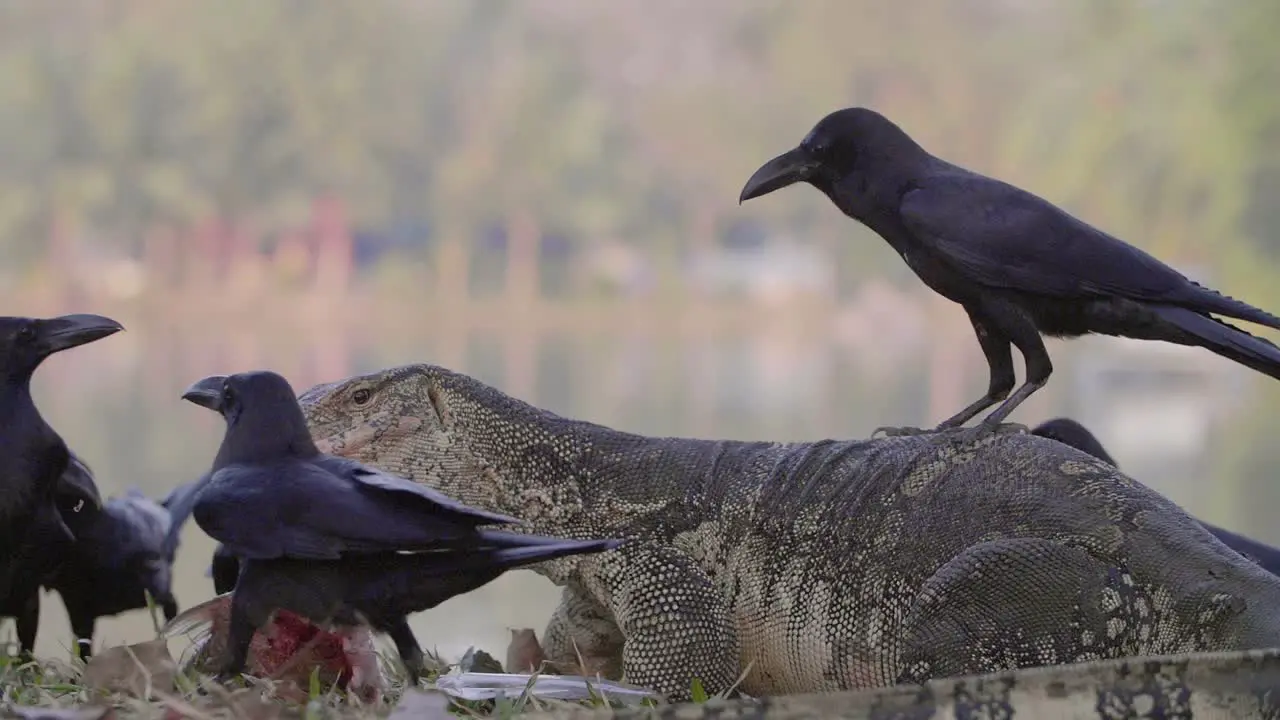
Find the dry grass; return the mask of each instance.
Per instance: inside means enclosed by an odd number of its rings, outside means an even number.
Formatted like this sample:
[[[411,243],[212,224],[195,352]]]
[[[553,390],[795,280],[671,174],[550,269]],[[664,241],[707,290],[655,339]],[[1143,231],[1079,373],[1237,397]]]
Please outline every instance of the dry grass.
[[[155,638],[137,644],[100,649],[87,665],[78,656],[66,661],[37,659],[27,662],[0,651],[0,715],[42,720],[97,720],[104,717],[206,720],[216,718],[263,720],[274,718],[349,718],[353,719],[387,717],[401,702],[412,703],[411,717],[441,717],[445,711],[454,716],[508,718],[526,712],[552,711],[565,706],[622,707],[621,703],[607,699],[589,685],[590,699],[575,703],[532,695],[535,673],[518,697],[466,702],[438,692],[435,704],[418,692],[406,700],[408,682],[396,654],[387,651],[377,653],[385,685],[380,698],[372,704],[335,686],[322,687],[315,672],[311,674],[309,688],[242,676],[230,685],[221,685],[175,661],[162,634],[158,610],[148,597]],[[430,651],[421,689],[430,692],[437,678],[463,663],[467,666],[482,654],[469,652],[457,663],[449,663]],[[708,699],[697,680],[691,684],[695,701]]]
[[[179,718],[261,720],[278,718],[333,719],[385,718],[403,702],[410,717],[491,717],[504,719],[527,712],[545,712],[564,707],[624,708],[588,683],[589,699],[577,702],[535,696],[531,691],[538,676],[535,672],[518,697],[476,701],[460,700],[432,690],[436,679],[462,664],[465,671],[485,653],[468,651],[458,662],[450,663],[429,650],[421,690],[405,698],[411,687],[395,652],[377,652],[385,685],[380,698],[372,704],[335,686],[323,687],[313,671],[308,688],[245,676],[227,685],[215,683],[209,677],[183,667],[171,656],[157,607],[148,592],[147,607],[156,636],[149,641],[98,650],[88,664],[77,656],[66,661],[39,658],[25,662],[3,650],[6,644],[0,641],[0,717],[22,717],[28,720],[101,720],[106,717],[175,720]],[[696,678],[690,682],[693,702],[704,702],[709,698]],[[744,679],[749,667],[731,688],[713,697],[726,697]],[[655,703],[646,699],[641,704],[652,707]],[[434,694],[436,703],[426,699]]]
[[[132,692],[100,689],[86,676],[85,664],[78,659],[67,662],[44,659],[23,663],[15,658],[0,658],[0,703],[11,712],[14,706],[70,711],[78,707],[86,711],[66,714],[68,718],[98,718],[110,710],[117,718],[242,718],[248,720],[291,717],[320,718],[365,718],[386,717],[402,698],[408,685],[394,655],[379,654],[388,686],[377,703],[367,703],[335,687],[323,688],[313,677],[311,686],[305,689],[305,699],[290,697],[290,691],[297,692],[295,687],[282,687],[273,681],[243,678],[229,685],[218,685],[195,673],[174,675],[171,690],[163,691],[148,681],[162,669],[146,667],[149,663],[130,652],[130,659],[138,664],[136,675],[145,679]],[[507,718],[524,712],[553,710],[570,702],[534,697],[527,689],[519,697],[480,701],[465,701],[448,698],[449,712],[456,716]],[[611,703],[597,695],[593,699],[576,704],[591,707],[622,706],[618,703]],[[438,673],[429,674],[421,689],[430,690]],[[113,647],[94,657],[107,658]],[[99,708],[101,712],[86,712],[91,708]]]

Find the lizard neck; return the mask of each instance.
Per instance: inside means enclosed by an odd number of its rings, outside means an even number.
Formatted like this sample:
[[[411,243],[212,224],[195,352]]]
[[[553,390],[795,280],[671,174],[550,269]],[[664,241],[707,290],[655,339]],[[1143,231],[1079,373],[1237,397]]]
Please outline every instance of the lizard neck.
[[[509,415],[482,431],[465,433],[468,454],[477,459],[480,491],[488,496],[472,498],[484,507],[521,518],[533,532],[577,538],[647,534],[674,534],[708,511],[703,499],[714,490],[716,460],[726,448],[735,448],[745,443],[677,438],[655,438],[624,432],[588,422],[566,419],[546,412],[514,421]],[[507,437],[509,442],[495,443],[493,437]]]

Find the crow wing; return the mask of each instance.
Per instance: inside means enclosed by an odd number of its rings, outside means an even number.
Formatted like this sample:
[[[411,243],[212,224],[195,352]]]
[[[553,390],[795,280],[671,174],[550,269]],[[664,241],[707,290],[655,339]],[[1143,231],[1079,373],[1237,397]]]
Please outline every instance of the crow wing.
[[[1136,300],[1178,303],[1197,300],[1192,293],[1197,288],[1185,276],[1143,251],[1081,221],[1039,197],[1001,181],[970,173],[956,173],[926,177],[903,196],[899,210],[903,224],[927,247],[973,281],[987,286],[1061,298],[1122,297]]]
[[[199,526],[236,556],[252,559],[287,557],[307,559],[336,559],[344,554],[433,549],[478,539],[476,526],[486,522],[512,522],[504,516],[461,512],[458,502],[437,503],[435,492],[389,475],[341,463],[289,459],[261,466],[229,465],[214,473],[208,485],[200,491],[192,515]]]
[[[434,514],[452,521],[470,522],[474,524],[515,524],[521,522],[514,517],[486,511],[466,505],[432,488],[380,470],[351,459],[328,455],[321,455],[309,461],[315,465],[337,475],[351,477],[371,491],[385,493],[396,502],[411,503],[425,513]]]

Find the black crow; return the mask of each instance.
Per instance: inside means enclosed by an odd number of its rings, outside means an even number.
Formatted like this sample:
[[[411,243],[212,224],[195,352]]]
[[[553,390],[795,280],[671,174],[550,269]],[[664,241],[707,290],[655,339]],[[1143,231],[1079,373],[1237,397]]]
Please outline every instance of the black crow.
[[[66,609],[82,660],[92,656],[91,646],[96,618],[147,607],[144,591],[149,591],[168,621],[179,612],[171,591],[172,553],[166,553],[162,544],[170,521],[168,511],[135,489],[102,503],[90,468],[72,452],[67,472],[62,476],[57,497],[62,519],[75,538],[57,569],[47,574],[40,585],[59,594]],[[37,637],[39,614],[38,592],[24,599],[11,598],[11,606],[0,612],[15,617],[20,650],[28,658]]]
[[[215,548],[211,560],[210,575],[213,582],[215,593],[219,595],[232,591],[235,586],[240,570],[239,562],[233,554],[223,545],[219,543]]]
[[[1093,433],[1073,419],[1062,417],[1049,420],[1030,430],[1033,434],[1063,443],[1114,466],[1118,466]],[[1280,549],[1203,521],[1197,520],[1206,529],[1226,545],[1274,575],[1280,576]]]
[[[222,414],[227,429],[207,479],[199,484],[191,514],[198,526],[225,547],[240,565],[233,592],[228,649],[219,677],[225,678],[242,671],[255,629],[267,623],[275,609],[287,609],[313,622],[350,626],[365,624],[389,634],[415,684],[423,656],[405,617],[488,583],[508,569],[571,555],[609,550],[622,543],[617,540],[566,540],[480,528],[484,525],[518,523],[515,518],[466,506],[432,489],[345,458],[322,454],[315,446],[291,385],[275,372],[259,371],[201,379],[186,390],[182,398]]]
[[[1032,429],[1030,433],[1060,442],[1081,451],[1118,468],[1118,464],[1106,450],[1094,434],[1077,421],[1069,418],[1059,417],[1044,422]]]
[[[205,473],[201,477],[194,481],[182,484],[172,489],[166,497],[161,500],[161,504],[169,511],[171,523],[166,534],[165,543],[166,552],[173,554],[180,543],[180,536],[185,523],[190,516],[198,491],[209,478],[209,474]]]
[[[62,522],[77,540],[83,536],[87,527],[102,513],[102,500],[89,468],[73,452],[69,452],[69,462],[65,471],[59,479],[55,497],[56,506]],[[24,662],[31,659],[38,631],[40,602],[38,588],[24,597],[10,596],[5,606],[0,608],[0,616],[11,617],[15,620],[19,653]],[[55,577],[57,570],[46,569],[46,578],[41,582],[45,585]]]
[[[1280,329],[1280,318],[1195,283],[1152,256],[1076,218],[1034,194],[934,157],[885,116],[867,108],[846,108],[825,116],[796,147],[768,161],[751,176],[740,193],[740,203],[798,182],[806,182],[824,193],[841,211],[882,236],[929,288],[964,307],[989,366],[990,380],[987,394],[935,428],[939,430],[956,427],[1003,400],[979,425],[993,431],[1023,401],[1047,382],[1053,369],[1041,335],[1068,338],[1093,333],[1203,347],[1271,377],[1280,378],[1280,347],[1211,316],[1210,312]],[[1022,353],[1026,367],[1026,382],[1016,390],[1012,346]],[[916,428],[880,429],[891,435],[923,432]]]
[[[109,499],[82,534],[78,534],[66,561],[47,586],[57,591],[67,609],[72,629],[84,659],[91,657],[91,643],[97,618],[147,607],[146,592],[150,594],[168,622],[178,614],[177,602],[172,592],[172,567],[175,557],[163,545],[171,521],[168,511],[162,506],[135,489],[130,489],[125,495]]]
[[[30,384],[33,373],[45,358],[55,353],[98,340],[124,329],[117,321],[97,315],[77,314],[51,318],[0,317],[0,415],[5,419],[0,428],[0,607],[21,603],[37,593],[40,582],[59,566],[74,537],[62,518],[57,505],[58,482],[67,470],[70,454],[64,441],[45,421],[34,404]]]

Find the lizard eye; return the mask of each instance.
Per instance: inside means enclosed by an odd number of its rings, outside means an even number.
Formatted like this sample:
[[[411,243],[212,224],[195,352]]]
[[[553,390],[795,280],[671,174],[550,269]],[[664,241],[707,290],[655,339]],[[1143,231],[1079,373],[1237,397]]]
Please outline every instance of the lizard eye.
[[[370,390],[366,388],[358,388],[352,394],[352,401],[357,405],[364,405],[370,400],[371,396]]]

